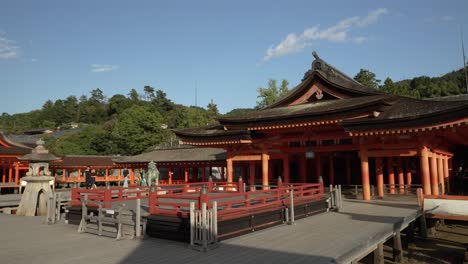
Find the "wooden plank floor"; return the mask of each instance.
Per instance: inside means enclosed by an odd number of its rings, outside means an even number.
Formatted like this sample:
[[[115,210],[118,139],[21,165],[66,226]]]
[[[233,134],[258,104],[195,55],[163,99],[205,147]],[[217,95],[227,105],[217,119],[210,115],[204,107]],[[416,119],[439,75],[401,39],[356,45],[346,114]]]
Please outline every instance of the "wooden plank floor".
[[[42,224],[44,218],[32,217],[22,217],[0,214],[0,255],[3,263],[151,263],[228,263],[346,263],[355,258],[377,241],[388,238],[395,230],[418,216],[416,201],[378,201],[370,202],[345,200],[342,212],[329,212],[296,221],[294,226],[282,225],[223,241],[217,249],[204,253],[188,249],[187,244],[150,238],[141,241],[135,240],[115,241],[111,239],[88,234],[77,234],[77,227],[61,223],[54,225]]]

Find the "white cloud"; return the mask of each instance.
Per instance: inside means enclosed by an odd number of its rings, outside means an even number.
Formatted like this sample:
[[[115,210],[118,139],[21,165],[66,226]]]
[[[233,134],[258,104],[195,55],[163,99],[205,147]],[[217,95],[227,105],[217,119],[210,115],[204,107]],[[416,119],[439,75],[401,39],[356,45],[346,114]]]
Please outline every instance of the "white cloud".
[[[318,25],[305,29],[302,34],[298,36],[294,33],[287,34],[287,37],[275,46],[273,45],[268,48],[264,57],[263,56],[263,61],[267,61],[275,57],[279,57],[285,55],[302,51],[307,46],[311,45],[313,41],[326,41],[338,43],[351,41],[351,42],[359,44],[367,41],[368,39],[362,36],[356,37],[349,37],[349,32],[356,27],[365,27],[374,23],[376,23],[380,16],[381,16],[389,12],[384,8],[379,8],[368,13],[368,15],[364,17],[356,16],[344,19],[338,22],[333,26],[323,29]]]
[[[0,59],[7,59],[16,58],[18,55],[19,47],[13,45],[16,42],[5,37],[5,33],[4,32],[0,32]]]
[[[113,71],[118,69],[119,67],[118,65],[102,64],[92,64],[91,67],[92,68],[91,71],[94,72],[108,72]]]

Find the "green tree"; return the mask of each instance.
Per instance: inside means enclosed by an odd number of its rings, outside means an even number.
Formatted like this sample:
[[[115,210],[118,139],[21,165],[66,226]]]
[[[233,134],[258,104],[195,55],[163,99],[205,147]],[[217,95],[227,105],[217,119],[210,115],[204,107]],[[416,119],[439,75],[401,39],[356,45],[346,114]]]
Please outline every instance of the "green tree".
[[[268,88],[258,87],[257,91],[259,95],[257,97],[258,99],[256,109],[261,109],[273,104],[274,103],[289,92],[289,88],[288,87],[289,83],[287,80],[283,79],[279,88],[277,85],[277,81],[272,79],[271,78],[268,82]]]
[[[372,72],[366,69],[360,69],[359,73],[354,77],[354,79],[363,85],[369,87],[376,89],[380,88],[379,87],[379,82],[380,84],[381,80],[376,79],[376,75]]]
[[[116,94],[109,99],[108,104],[108,112],[109,116],[110,116],[121,113],[127,109],[132,106],[133,102],[132,101],[121,94]]]
[[[164,123],[164,119],[159,113],[150,111],[142,106],[134,105],[123,112],[119,115],[112,131],[112,135],[116,141],[122,154],[128,154],[133,155],[138,154],[151,147],[159,144],[164,141],[168,133],[162,126]]]
[[[128,95],[129,95],[129,98],[134,102],[138,102],[140,100],[140,96],[136,90],[135,89],[131,89],[131,90]]]
[[[144,89],[146,100],[149,101],[153,100],[155,97],[155,89],[152,87],[148,85],[144,86]]]
[[[207,110],[208,114],[213,121],[219,116],[219,112],[217,106],[218,105],[214,103],[212,99],[211,101],[207,106]]]

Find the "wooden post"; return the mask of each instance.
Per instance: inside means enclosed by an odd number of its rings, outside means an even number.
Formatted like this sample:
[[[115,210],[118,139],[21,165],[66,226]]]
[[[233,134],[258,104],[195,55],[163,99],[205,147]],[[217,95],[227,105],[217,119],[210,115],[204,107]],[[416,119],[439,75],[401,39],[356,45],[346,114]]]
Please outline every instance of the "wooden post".
[[[331,185],[334,185],[334,162],[333,153],[330,153],[329,162],[329,180]]]
[[[437,161],[438,177],[438,181],[441,187],[441,194],[444,194],[445,192],[444,174],[443,167],[443,163],[442,156],[437,156]]]
[[[183,168],[184,176],[184,182],[187,183],[188,183],[188,168],[186,167]]]
[[[64,182],[66,182],[66,170],[64,167],[62,170],[62,182],[66,183]]]
[[[397,230],[396,233],[393,238],[393,256],[394,262],[400,263],[402,260],[403,256],[403,252],[401,240],[401,235],[400,230]]]
[[[406,183],[409,189],[410,185],[411,187],[412,181],[412,177],[410,164],[409,159],[410,159],[409,157],[405,159],[405,163],[406,179]]]
[[[10,165],[9,169],[8,182],[9,183],[13,182],[12,181],[13,169]]]
[[[402,159],[400,156],[398,159],[398,179],[399,189],[399,193],[402,194],[405,192],[404,179],[403,166]]]
[[[374,259],[373,263],[376,264],[384,264],[384,256],[383,243],[378,243],[377,248],[374,250],[373,255],[373,259]]]
[[[449,177],[449,166],[448,161],[449,157],[447,156],[446,156],[443,161],[444,171],[444,178],[447,178],[447,192],[451,192]]]
[[[228,183],[232,183],[233,181],[233,163],[232,158],[227,158],[226,161],[226,165],[227,181]]]
[[[132,185],[136,184],[135,183],[135,169],[132,167],[130,170],[130,180]],[[157,184],[159,184],[158,182]],[[107,171],[107,168],[106,169]]]
[[[363,191],[363,200],[370,200],[371,198],[370,188],[369,173],[369,169],[368,158],[367,149],[363,148],[360,151],[361,168],[361,172]]]
[[[7,166],[3,165],[2,174],[2,183],[5,183],[6,181],[6,167]]]
[[[351,158],[349,154],[348,153],[345,157],[346,167],[346,184],[351,185]]]
[[[389,192],[390,194],[394,194],[395,192],[395,179],[393,162],[393,158],[391,157],[387,157],[387,164],[388,176]]]
[[[382,158],[378,157],[376,157],[376,174],[377,180],[376,178],[377,186],[377,195],[382,198],[384,195],[384,184],[383,169]]]
[[[421,180],[423,187],[424,194],[429,195],[431,194],[431,188],[429,172],[429,162],[428,151],[427,147],[422,147],[420,151],[420,164],[421,170],[420,168],[421,174]]]
[[[15,166],[15,185],[18,185],[19,181],[19,162],[17,162]]]
[[[250,185],[250,189],[251,191],[255,191],[255,161],[250,161],[249,164],[249,169],[250,181],[249,179]]]
[[[290,181],[290,170],[289,155],[285,155],[283,158],[283,179],[285,183],[289,183]]]
[[[268,165],[269,155],[265,152],[264,151],[261,155],[262,163],[262,182],[263,190],[268,190],[269,188],[268,169]]]
[[[439,195],[438,183],[437,162],[434,154],[430,159],[430,168],[431,186],[432,194],[435,195]]]

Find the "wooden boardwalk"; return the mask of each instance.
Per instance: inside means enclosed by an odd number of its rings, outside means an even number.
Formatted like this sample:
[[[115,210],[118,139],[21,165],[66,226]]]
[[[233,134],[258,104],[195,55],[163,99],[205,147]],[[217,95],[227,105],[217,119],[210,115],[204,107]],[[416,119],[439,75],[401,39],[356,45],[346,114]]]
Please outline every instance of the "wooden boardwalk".
[[[386,239],[393,235],[394,231],[405,226],[419,215],[416,201],[378,201],[368,202],[345,199],[342,211],[325,213],[296,221],[296,226],[281,225],[224,241],[214,250],[204,253],[188,249],[188,244],[151,238],[140,241],[136,240],[115,241],[111,239],[88,234],[77,234],[77,226],[61,224],[51,225],[42,224],[44,218],[32,217],[22,217],[0,214],[0,253],[2,262],[7,263],[139,263],[221,263],[225,264],[254,263],[348,263],[371,250],[373,245]]]

